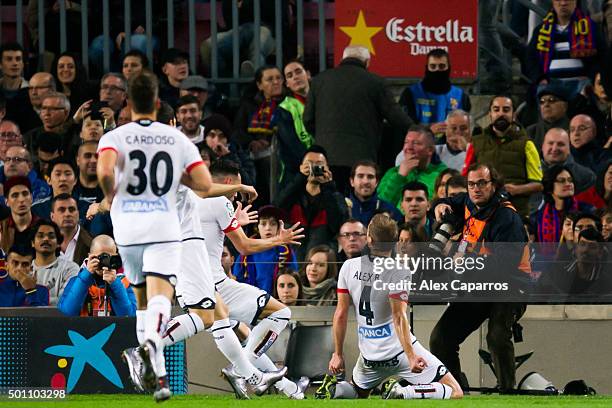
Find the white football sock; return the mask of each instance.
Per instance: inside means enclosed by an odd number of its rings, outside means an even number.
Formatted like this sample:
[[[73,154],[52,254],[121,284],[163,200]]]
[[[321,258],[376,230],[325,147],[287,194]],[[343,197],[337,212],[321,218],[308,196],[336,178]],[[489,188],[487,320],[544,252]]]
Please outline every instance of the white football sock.
[[[158,377],[162,377],[166,375],[165,361],[163,351],[164,344],[161,337],[165,330],[171,311],[171,304],[169,299],[162,295],[155,295],[148,302],[145,317],[145,342],[148,341],[152,342],[155,348],[155,354],[154,358],[155,364],[154,371]]]
[[[266,352],[269,349],[276,339],[281,331],[286,327],[291,317],[291,310],[287,307],[284,308],[273,313],[254,326],[247,340],[246,348],[248,352],[260,356]]]
[[[187,313],[175,317],[168,322],[166,330],[162,337],[165,347],[169,346],[191,337],[205,329],[204,324],[199,316],[195,313]]]
[[[136,313],[136,332],[138,343],[139,344],[143,344],[144,342],[145,322],[146,310],[137,310]]]
[[[261,380],[261,373],[248,359],[244,350],[241,346],[239,341],[232,329],[228,318],[215,321],[209,330],[212,334],[217,347],[221,352],[233,365],[237,373],[246,379],[250,379],[254,376],[255,383],[258,384]]]
[[[444,384],[438,382],[434,382],[429,384],[413,385],[402,387],[400,389],[405,399],[450,399],[452,392],[452,388]]]

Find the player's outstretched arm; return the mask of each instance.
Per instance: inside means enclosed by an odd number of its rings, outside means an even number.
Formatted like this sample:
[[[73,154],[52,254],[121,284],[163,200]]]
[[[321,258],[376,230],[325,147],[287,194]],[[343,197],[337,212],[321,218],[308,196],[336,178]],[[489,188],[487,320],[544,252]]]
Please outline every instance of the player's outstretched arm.
[[[253,202],[257,197],[258,195],[254,187],[252,186],[241,184],[229,184],[211,183],[210,188],[206,191],[193,187],[187,183],[183,183],[192,189],[199,197],[204,198],[224,196],[228,196],[237,193],[239,193],[247,195],[249,203]]]
[[[410,330],[410,326],[407,317],[407,302],[401,299],[389,298],[393,318],[393,322],[396,334],[409,361],[412,372],[417,373],[421,372],[427,365],[423,358],[415,354],[411,343]]]
[[[300,245],[299,240],[304,239],[303,230],[298,222],[286,230],[284,227],[284,223],[280,221],[279,233],[274,237],[263,239],[255,239],[247,237],[242,228],[240,226],[237,230],[227,232],[226,234],[238,251],[243,255],[247,255],[255,253],[262,252],[280,245]]]
[[[329,363],[329,370],[332,374],[336,375],[344,371],[344,365],[343,346],[346,334],[348,318],[348,314],[350,305],[350,295],[347,293],[338,293],[338,299],[336,308],[333,319],[333,332],[334,350],[335,350]]]

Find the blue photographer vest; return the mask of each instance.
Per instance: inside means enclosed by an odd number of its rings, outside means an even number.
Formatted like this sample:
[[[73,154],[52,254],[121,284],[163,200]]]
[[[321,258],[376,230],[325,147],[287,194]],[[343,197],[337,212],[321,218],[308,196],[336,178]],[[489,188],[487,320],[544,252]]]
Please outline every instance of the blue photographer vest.
[[[458,109],[463,109],[462,103],[463,91],[460,87],[452,86],[449,92],[445,94],[436,94],[427,92],[423,89],[421,81],[410,87],[414,102],[418,121],[423,124],[431,124],[445,121],[448,113],[453,110]]]

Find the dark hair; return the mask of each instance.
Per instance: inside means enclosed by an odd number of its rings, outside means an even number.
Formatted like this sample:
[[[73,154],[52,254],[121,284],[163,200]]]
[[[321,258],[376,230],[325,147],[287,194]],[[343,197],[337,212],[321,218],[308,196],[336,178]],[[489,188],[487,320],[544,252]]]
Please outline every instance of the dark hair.
[[[328,157],[326,149],[319,145],[314,144],[316,145],[311,145],[306,151],[304,155],[304,156],[308,153],[312,153],[310,152],[322,154],[325,158],[327,161]]]
[[[593,228],[586,228],[580,232],[576,240],[576,242],[580,241],[581,237],[590,241],[601,242],[605,242],[605,239],[604,239],[602,234],[597,230]]]
[[[594,215],[594,214],[584,212],[580,212],[575,215],[575,216],[573,220],[572,227],[572,229],[575,229],[576,223],[582,219],[589,219],[594,221],[596,226],[597,231],[601,231],[601,219]]]
[[[411,242],[425,242],[426,240],[422,233],[420,232],[418,228],[414,223],[410,222],[405,222],[398,225],[398,241],[400,235],[402,231],[410,232],[412,238]]]
[[[363,225],[363,223],[359,220],[355,218],[350,218],[346,220],[341,224],[340,225],[340,230],[344,224],[354,224],[359,223]],[[367,225],[364,225],[364,231],[367,230]],[[339,235],[339,231],[338,229],[338,233]]]
[[[461,173],[457,170],[452,168],[446,168],[439,173],[435,180],[434,185],[434,189],[433,194],[434,198],[438,198],[437,193],[438,189],[442,183],[442,179],[448,174],[451,174],[451,177],[458,175]]]
[[[469,176],[469,173],[477,170],[483,168],[489,169],[491,180],[497,191],[502,188],[504,184],[503,178],[497,171],[493,166],[486,163],[472,163],[468,168],[466,175],[466,177]]]
[[[435,146],[435,137],[433,133],[429,127],[425,125],[421,124],[415,124],[410,126],[407,133],[414,132],[422,134],[426,136],[428,140],[430,146]]]
[[[437,48],[428,52],[426,56],[426,62],[431,57],[439,58],[446,57],[448,60],[449,67],[450,65],[450,58],[449,54],[445,49],[441,48]]]
[[[31,193],[32,189],[31,184],[29,180],[26,176],[14,176],[9,178],[8,178],[4,184],[4,193],[5,197],[9,197],[10,193],[10,190],[14,187],[18,185],[22,185],[26,187]]]
[[[204,154],[208,155],[211,165],[218,159],[216,153],[205,143],[203,143],[199,145],[199,152],[201,156]]]
[[[0,58],[2,58],[4,52],[7,51],[20,51],[22,52],[22,56],[25,57],[25,53],[24,48],[17,42],[7,42],[0,45]],[[25,62],[25,58],[24,59],[24,64]]]
[[[319,253],[325,253],[327,258],[326,262],[327,264],[327,271],[326,275],[324,279],[328,279],[331,278],[336,279],[338,274],[338,270],[337,259],[335,254],[333,250],[327,245],[317,245],[310,248],[306,255],[305,260],[301,273],[302,282],[304,286],[310,286],[306,274],[306,266],[310,263],[310,259],[314,254]]]
[[[603,167],[602,170],[597,177],[597,179],[595,184],[595,188],[598,195],[603,199],[605,198],[605,175],[609,169],[612,164],[612,159],[609,159]],[[611,207],[612,202],[609,202],[606,204]],[[612,197],[607,200],[612,201]]]
[[[514,101],[511,95],[509,94],[495,94],[491,99],[489,103],[489,107],[488,110],[490,111],[492,107],[494,100],[500,98],[506,98],[510,100],[511,102],[512,110],[514,111],[515,108],[513,107],[515,106]]]
[[[350,177],[351,179],[355,177],[356,171],[359,166],[370,167],[375,169],[375,176],[377,180],[379,180],[380,172],[379,166],[374,162],[374,161],[365,159],[363,160],[359,160],[355,162],[351,169]]]
[[[175,106],[175,110],[178,111],[179,108],[185,105],[192,104],[196,104],[198,110],[201,111],[200,102],[198,98],[190,94],[188,94],[179,98]]]
[[[65,165],[69,166],[75,175],[75,178],[78,173],[75,169],[72,162],[68,159],[64,157],[58,157],[50,162],[49,165],[49,175],[53,172],[54,168],[58,165]]]
[[[457,174],[448,179],[445,188],[446,195],[448,196],[448,191],[450,187],[457,188],[466,188],[467,190],[467,178],[459,174]]]
[[[149,64],[149,62],[148,57],[144,53],[137,49],[133,49],[131,50],[125,54],[122,60],[122,65],[126,58],[131,56],[140,58],[141,63],[142,67],[144,68],[148,68]]]
[[[275,299],[279,299],[277,288],[277,284],[278,280],[281,276],[286,275],[290,276],[296,281],[298,288],[298,294],[297,298],[296,305],[300,305],[300,302],[303,297],[303,285],[299,273],[292,269],[284,269],[280,270],[274,279],[273,288],[273,296]]]
[[[220,159],[211,164],[210,171],[213,176],[229,176],[227,175],[235,176],[239,176],[240,170],[239,165],[233,161],[224,159]]]
[[[62,138],[59,134],[51,132],[43,132],[38,138],[38,149],[44,152],[49,153],[62,152]]]
[[[21,256],[28,257],[34,257],[34,252],[32,247],[21,244],[13,244],[9,249],[6,256],[7,260],[10,255],[10,254],[14,253]]]
[[[34,226],[31,227],[30,235],[32,244],[34,243],[35,237],[39,230],[43,226],[49,226],[53,228],[58,244],[56,252],[56,256],[59,256],[60,252],[60,245],[64,238],[58,225],[50,220],[45,219],[41,219],[36,222]]]
[[[401,194],[402,200],[404,195],[405,191],[422,191],[424,192],[427,199],[429,198],[428,186],[421,182],[416,181],[412,181],[407,183],[402,187]]]
[[[73,91],[74,92],[81,94],[83,93],[85,87],[84,86],[87,80],[87,74],[85,68],[82,63],[79,54],[69,51],[65,51],[57,56],[54,60],[51,67],[51,72],[50,72],[53,77],[56,84],[61,84],[58,77],[58,71],[57,66],[60,58],[64,57],[68,57],[72,58],[75,65],[75,76],[74,80],[70,85],[71,95]]]
[[[2,110],[6,108],[6,99],[3,93],[1,91],[0,94],[0,110]]]
[[[568,172],[573,180],[574,176],[573,173],[568,166],[564,165],[554,165],[545,171],[542,181],[543,187],[543,194],[551,197],[554,191],[554,187],[555,181],[559,174],[564,171]]]
[[[77,152],[77,156],[80,154],[81,150],[83,147],[92,145],[97,147],[99,143],[99,142],[92,140],[88,141],[85,141],[81,143],[78,147]]]
[[[175,118],[175,112],[171,105],[165,101],[160,101],[160,105],[157,111],[157,121],[164,124],[170,125],[171,120]]]
[[[51,212],[53,212],[55,208],[55,203],[58,201],[70,200],[74,200],[75,204],[77,204],[77,212],[78,210],[78,204],[76,198],[75,198],[71,195],[67,193],[60,193],[52,198],[51,201]]]
[[[128,89],[128,97],[131,103],[131,108],[133,112],[141,114],[149,114],[156,111],[156,101],[158,97],[158,91],[159,83],[157,77],[149,71],[143,70],[142,72],[132,77],[129,82]]]
[[[288,61],[285,63],[281,72],[282,72],[284,76],[284,70],[289,64],[296,63],[302,66],[302,68],[306,71],[308,70],[304,62],[301,58],[297,57],[298,58],[293,58]]]
[[[254,77],[255,83],[259,83],[261,82],[263,77],[263,73],[267,70],[275,69],[279,71],[282,77],[283,73],[282,70],[277,67],[277,66],[269,64],[265,64],[257,69],[255,72]]]

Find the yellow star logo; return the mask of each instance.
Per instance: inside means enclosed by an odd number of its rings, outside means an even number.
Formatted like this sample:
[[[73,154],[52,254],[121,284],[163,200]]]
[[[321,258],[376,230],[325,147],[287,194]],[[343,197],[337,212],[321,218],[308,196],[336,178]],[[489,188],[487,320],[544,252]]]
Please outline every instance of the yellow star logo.
[[[384,28],[382,27],[368,27],[366,24],[362,9],[360,11],[354,26],[342,26],[338,28],[351,38],[349,45],[360,45],[366,47],[372,55],[376,55],[371,40],[371,38]]]

